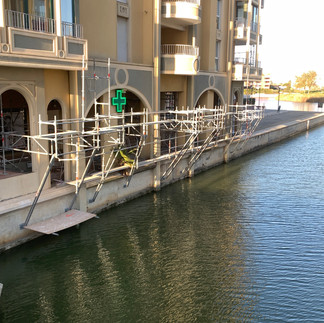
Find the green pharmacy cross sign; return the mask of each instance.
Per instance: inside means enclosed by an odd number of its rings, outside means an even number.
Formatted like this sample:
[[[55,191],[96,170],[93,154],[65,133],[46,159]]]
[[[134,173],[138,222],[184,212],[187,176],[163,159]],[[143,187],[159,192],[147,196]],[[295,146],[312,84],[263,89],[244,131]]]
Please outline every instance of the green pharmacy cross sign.
[[[123,105],[126,105],[126,98],[122,96],[123,92],[123,90],[116,90],[116,97],[113,97],[112,99],[112,103],[115,107],[116,105],[116,111],[121,114]]]

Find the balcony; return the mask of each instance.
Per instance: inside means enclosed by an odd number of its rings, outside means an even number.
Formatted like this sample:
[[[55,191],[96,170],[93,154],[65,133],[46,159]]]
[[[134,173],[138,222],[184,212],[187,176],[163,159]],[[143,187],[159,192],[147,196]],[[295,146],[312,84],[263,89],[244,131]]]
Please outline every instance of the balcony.
[[[57,21],[49,18],[26,14],[21,12],[5,10],[5,26],[2,30],[2,36],[0,44],[0,65],[5,66],[13,66],[43,68],[52,68],[68,70],[81,70],[83,57],[87,60],[87,41],[83,39],[82,25],[61,22],[61,36],[58,35],[58,30]]]
[[[261,0],[261,9],[264,9],[264,0]]]
[[[235,58],[233,64],[233,71],[232,69],[233,75],[233,80],[240,81],[261,81],[262,77],[262,73],[261,62],[250,62],[248,65],[245,58]]]
[[[201,21],[201,11],[200,0],[162,0],[162,6],[161,10],[162,14],[162,24],[169,27],[184,26],[199,24]]]
[[[248,40],[248,27],[247,20],[243,18],[237,18],[235,21],[235,27],[234,34],[235,44],[238,45],[245,45]],[[257,40],[258,40],[257,36],[258,30],[258,24],[254,23],[252,23],[250,27],[250,44],[257,44]]]
[[[161,46],[161,71],[163,74],[186,75],[196,75],[199,70],[199,48],[190,45],[172,44],[165,44]]]

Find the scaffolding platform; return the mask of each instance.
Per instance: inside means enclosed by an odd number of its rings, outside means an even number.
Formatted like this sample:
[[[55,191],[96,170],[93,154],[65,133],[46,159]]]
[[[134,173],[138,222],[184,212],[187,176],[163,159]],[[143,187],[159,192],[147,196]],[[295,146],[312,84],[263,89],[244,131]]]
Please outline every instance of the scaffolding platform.
[[[73,209],[69,211],[49,219],[30,225],[23,227],[27,229],[45,234],[53,234],[68,228],[72,227],[88,220],[97,216],[95,214],[84,212],[77,210]]]

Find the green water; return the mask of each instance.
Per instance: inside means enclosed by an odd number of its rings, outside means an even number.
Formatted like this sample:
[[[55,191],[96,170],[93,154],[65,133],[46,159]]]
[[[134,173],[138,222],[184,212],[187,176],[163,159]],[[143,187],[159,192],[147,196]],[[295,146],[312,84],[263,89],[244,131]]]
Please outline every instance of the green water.
[[[0,321],[5,322],[243,322],[276,322],[299,321],[320,322],[324,320],[324,162],[324,128],[318,128],[309,133],[250,155],[173,185],[102,213],[99,219],[93,219],[81,225],[79,229],[73,228],[62,232],[59,237],[48,236],[37,239],[0,255],[0,280],[4,285],[0,303]]]

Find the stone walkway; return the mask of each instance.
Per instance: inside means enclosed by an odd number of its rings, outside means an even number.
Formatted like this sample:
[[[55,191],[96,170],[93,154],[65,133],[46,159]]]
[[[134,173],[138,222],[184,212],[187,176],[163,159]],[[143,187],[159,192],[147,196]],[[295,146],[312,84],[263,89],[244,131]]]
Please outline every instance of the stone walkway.
[[[265,111],[265,115],[256,129],[256,131],[259,131],[264,130],[268,128],[276,127],[282,125],[287,125],[291,123],[292,122],[304,121],[310,118],[321,115],[324,113],[324,108],[322,112],[297,111],[291,111],[283,110],[279,112],[275,110],[267,110]]]

